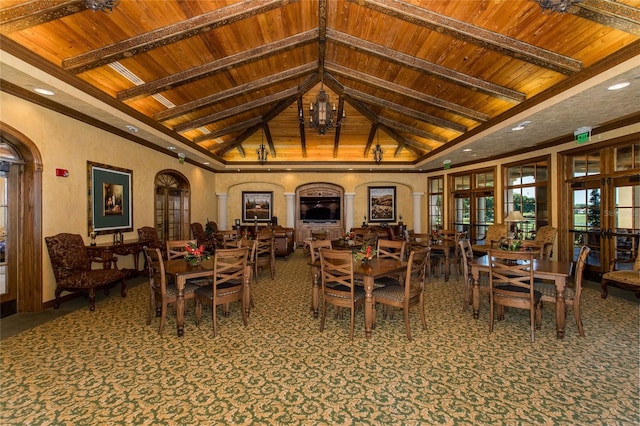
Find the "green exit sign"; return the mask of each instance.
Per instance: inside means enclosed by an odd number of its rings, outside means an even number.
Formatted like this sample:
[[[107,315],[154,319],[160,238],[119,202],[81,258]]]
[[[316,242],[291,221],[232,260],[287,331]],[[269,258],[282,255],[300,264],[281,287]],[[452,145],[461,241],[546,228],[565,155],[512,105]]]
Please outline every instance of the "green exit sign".
[[[574,133],[574,138],[577,143],[578,144],[582,144],[587,142],[590,141],[591,135],[591,127],[582,127],[577,129]]]

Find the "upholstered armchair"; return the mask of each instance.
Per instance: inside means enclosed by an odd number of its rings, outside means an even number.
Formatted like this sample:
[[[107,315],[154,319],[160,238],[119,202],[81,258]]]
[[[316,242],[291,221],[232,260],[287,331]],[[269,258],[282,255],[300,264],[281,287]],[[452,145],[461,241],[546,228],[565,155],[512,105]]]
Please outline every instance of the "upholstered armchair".
[[[535,236],[534,241],[543,243],[542,258],[547,260],[551,258],[552,254],[553,247],[557,234],[557,228],[547,225],[539,228],[536,232]]]
[[[635,235],[633,244],[634,248],[629,259],[611,259],[609,271],[602,275],[601,284],[602,292],[600,297],[606,298],[608,294],[607,285],[613,285],[625,289],[634,291],[636,296],[640,298],[640,258],[638,246],[640,235]],[[616,269],[617,265],[632,263],[632,269]]]
[[[493,245],[497,244],[501,240],[508,237],[508,228],[507,224],[493,224],[488,226],[485,236],[484,240],[484,244],[472,244],[472,250],[476,253],[481,253],[486,254],[487,250],[491,249]]]
[[[288,256],[294,251],[294,247],[295,233],[293,228],[285,228],[279,225],[270,227],[270,228],[274,235],[275,256],[282,256],[288,259]]]
[[[201,223],[196,222],[191,224],[191,229],[193,236],[193,238],[197,240],[197,245],[203,245],[207,251],[214,252],[216,247],[224,248],[224,237],[218,233],[217,226],[216,224],[215,231],[210,233],[206,233]],[[212,223],[216,222],[209,222]]]
[[[126,297],[126,287],[125,274],[117,269],[116,260],[110,253],[106,252],[99,258],[90,258],[82,237],[77,234],[61,233],[54,236],[45,238],[56,281],[55,300],[54,309],[59,308],[61,291],[80,292],[87,292],[91,311],[95,311],[95,289],[104,288],[107,295],[109,286],[121,282],[121,296]],[[93,262],[102,264],[103,269],[91,269]]]

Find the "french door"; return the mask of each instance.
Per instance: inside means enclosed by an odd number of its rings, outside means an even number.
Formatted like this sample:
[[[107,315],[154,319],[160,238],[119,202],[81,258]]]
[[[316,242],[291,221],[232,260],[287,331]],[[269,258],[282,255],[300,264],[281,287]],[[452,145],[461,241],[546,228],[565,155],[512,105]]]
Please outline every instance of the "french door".
[[[586,244],[591,250],[588,260],[586,271],[590,278],[598,280],[598,275],[608,271],[612,260],[628,260],[637,250],[638,239],[640,235],[640,144],[625,144],[596,150],[571,156],[569,163],[573,175],[570,183],[571,215],[569,227],[572,242],[571,247],[571,258],[575,260],[581,245]],[[630,268],[630,264],[621,264],[615,268]]]
[[[179,240],[190,239],[190,197],[189,184],[182,176],[171,173],[163,173],[156,176],[155,205],[155,225],[159,240],[163,243],[168,240]]]
[[[452,198],[453,202],[452,222],[453,228],[458,231],[466,231],[469,239],[475,243],[479,240],[484,240],[488,226],[495,222],[494,181],[494,169],[487,170],[475,171],[471,173],[453,176],[452,180],[453,190]]]

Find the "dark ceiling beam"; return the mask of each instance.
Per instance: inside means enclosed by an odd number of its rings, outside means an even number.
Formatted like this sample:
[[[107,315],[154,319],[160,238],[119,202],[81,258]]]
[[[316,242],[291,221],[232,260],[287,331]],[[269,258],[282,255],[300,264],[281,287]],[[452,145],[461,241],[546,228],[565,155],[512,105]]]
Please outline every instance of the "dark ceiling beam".
[[[322,77],[324,74],[324,65],[326,53],[326,40],[327,18],[327,0],[319,0],[318,5],[318,50],[318,74]]]
[[[370,9],[384,14],[449,36],[509,56],[567,75],[579,72],[582,68],[582,62],[573,58],[556,53],[499,33],[487,30],[411,4],[396,0],[350,0]]]
[[[399,122],[382,117],[378,117],[379,123],[388,127],[426,139],[427,139],[443,144],[447,142],[447,139],[441,136],[433,134]]]
[[[305,121],[304,114],[304,109],[302,95],[299,95],[297,100],[298,116],[299,127],[300,137],[301,150],[302,158],[307,158],[306,145]]]
[[[341,127],[341,122],[344,112],[344,97],[339,97],[337,113],[335,119],[334,117],[336,127],[335,132],[334,143],[333,158],[337,158],[338,156],[339,143],[340,139]]]
[[[262,122],[263,119],[262,116],[258,116],[245,121],[234,124],[213,132],[196,137],[193,140],[194,143],[199,143],[203,142],[207,140],[216,139],[225,135],[245,130],[246,129]]]
[[[277,158],[276,157],[276,150],[274,145],[272,136],[270,132],[270,129],[267,122],[266,124],[266,121],[262,127],[262,129],[267,140],[268,145],[273,159]]]
[[[293,88],[268,96],[248,102],[239,106],[233,108],[229,108],[217,113],[210,114],[175,126],[173,130],[179,133],[196,128],[245,112],[249,110],[267,105],[295,95],[298,93],[297,88]]]
[[[617,2],[605,0],[585,0],[572,6],[568,10],[568,12],[582,18],[587,19],[606,26],[638,36],[640,36],[640,9],[636,8]]]
[[[138,97],[148,96],[208,77],[229,69],[268,58],[277,54],[297,48],[317,40],[317,31],[311,30],[290,37],[260,46],[256,48],[221,58],[193,68],[118,92],[116,97],[122,101]]]
[[[520,103],[526,99],[526,94],[468,75],[404,53],[337,31],[331,29],[327,29],[327,34],[328,40],[363,53],[375,56],[387,61],[424,73],[433,75],[448,82],[465,87],[471,90],[480,92],[513,103]]]
[[[378,130],[378,124],[374,122],[371,127],[363,153],[363,158],[367,158],[371,149],[376,133]]]
[[[406,149],[414,154],[418,158],[425,154],[422,144],[417,145],[412,141],[408,140],[404,138],[393,129],[379,122],[379,129],[381,129],[386,133],[393,139],[398,143],[398,148],[393,156],[398,157],[402,149]]]
[[[349,93],[352,97],[360,100],[366,103],[375,105],[398,113],[410,117],[420,120],[438,127],[450,129],[460,133],[464,133],[468,130],[465,126],[418,111],[377,97],[363,92],[348,88],[345,88],[345,92]]]
[[[154,119],[160,121],[177,117],[214,104],[253,92],[262,90],[275,84],[310,74],[316,71],[317,67],[317,63],[313,62],[307,64],[256,80],[252,82],[236,86],[230,89],[221,91],[217,93],[207,96],[198,99],[154,114]]]
[[[68,0],[64,1],[38,0],[19,4],[1,9],[0,12],[0,34],[7,34],[43,24],[80,12],[87,9],[85,0]]]
[[[214,29],[234,23],[281,7],[286,4],[300,0],[267,0],[259,2],[252,0],[246,0],[240,3],[228,6],[164,27],[119,42],[72,57],[64,59],[62,63],[62,68],[75,73],[79,73],[136,55],[192,37],[208,32]]]
[[[333,74],[342,76],[362,83],[379,90],[398,95],[410,98],[416,101],[438,108],[443,109],[451,113],[480,122],[484,122],[489,119],[489,115],[477,111],[433,96],[427,95],[419,91],[413,90],[408,88],[368,74],[353,70],[334,63],[326,63],[325,70]]]

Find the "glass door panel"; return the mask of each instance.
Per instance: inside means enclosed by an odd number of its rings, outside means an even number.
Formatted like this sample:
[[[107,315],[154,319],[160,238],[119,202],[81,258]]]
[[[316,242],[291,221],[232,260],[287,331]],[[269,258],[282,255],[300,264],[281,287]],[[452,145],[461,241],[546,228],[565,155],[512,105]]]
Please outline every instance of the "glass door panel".
[[[618,178],[613,180],[613,207],[612,214],[606,216],[610,237],[611,251],[614,259],[623,260],[629,260],[637,252],[638,236],[640,232],[640,184],[634,182],[629,178]],[[632,263],[617,263],[615,269],[631,269]]]
[[[601,190],[599,186],[599,181],[592,181],[582,185],[582,183],[572,190],[572,225],[570,231],[573,235],[573,253],[572,260],[576,260],[581,246],[586,245],[591,249],[587,269],[599,272],[601,263],[601,238],[602,232],[600,220],[601,215],[600,204]]]

